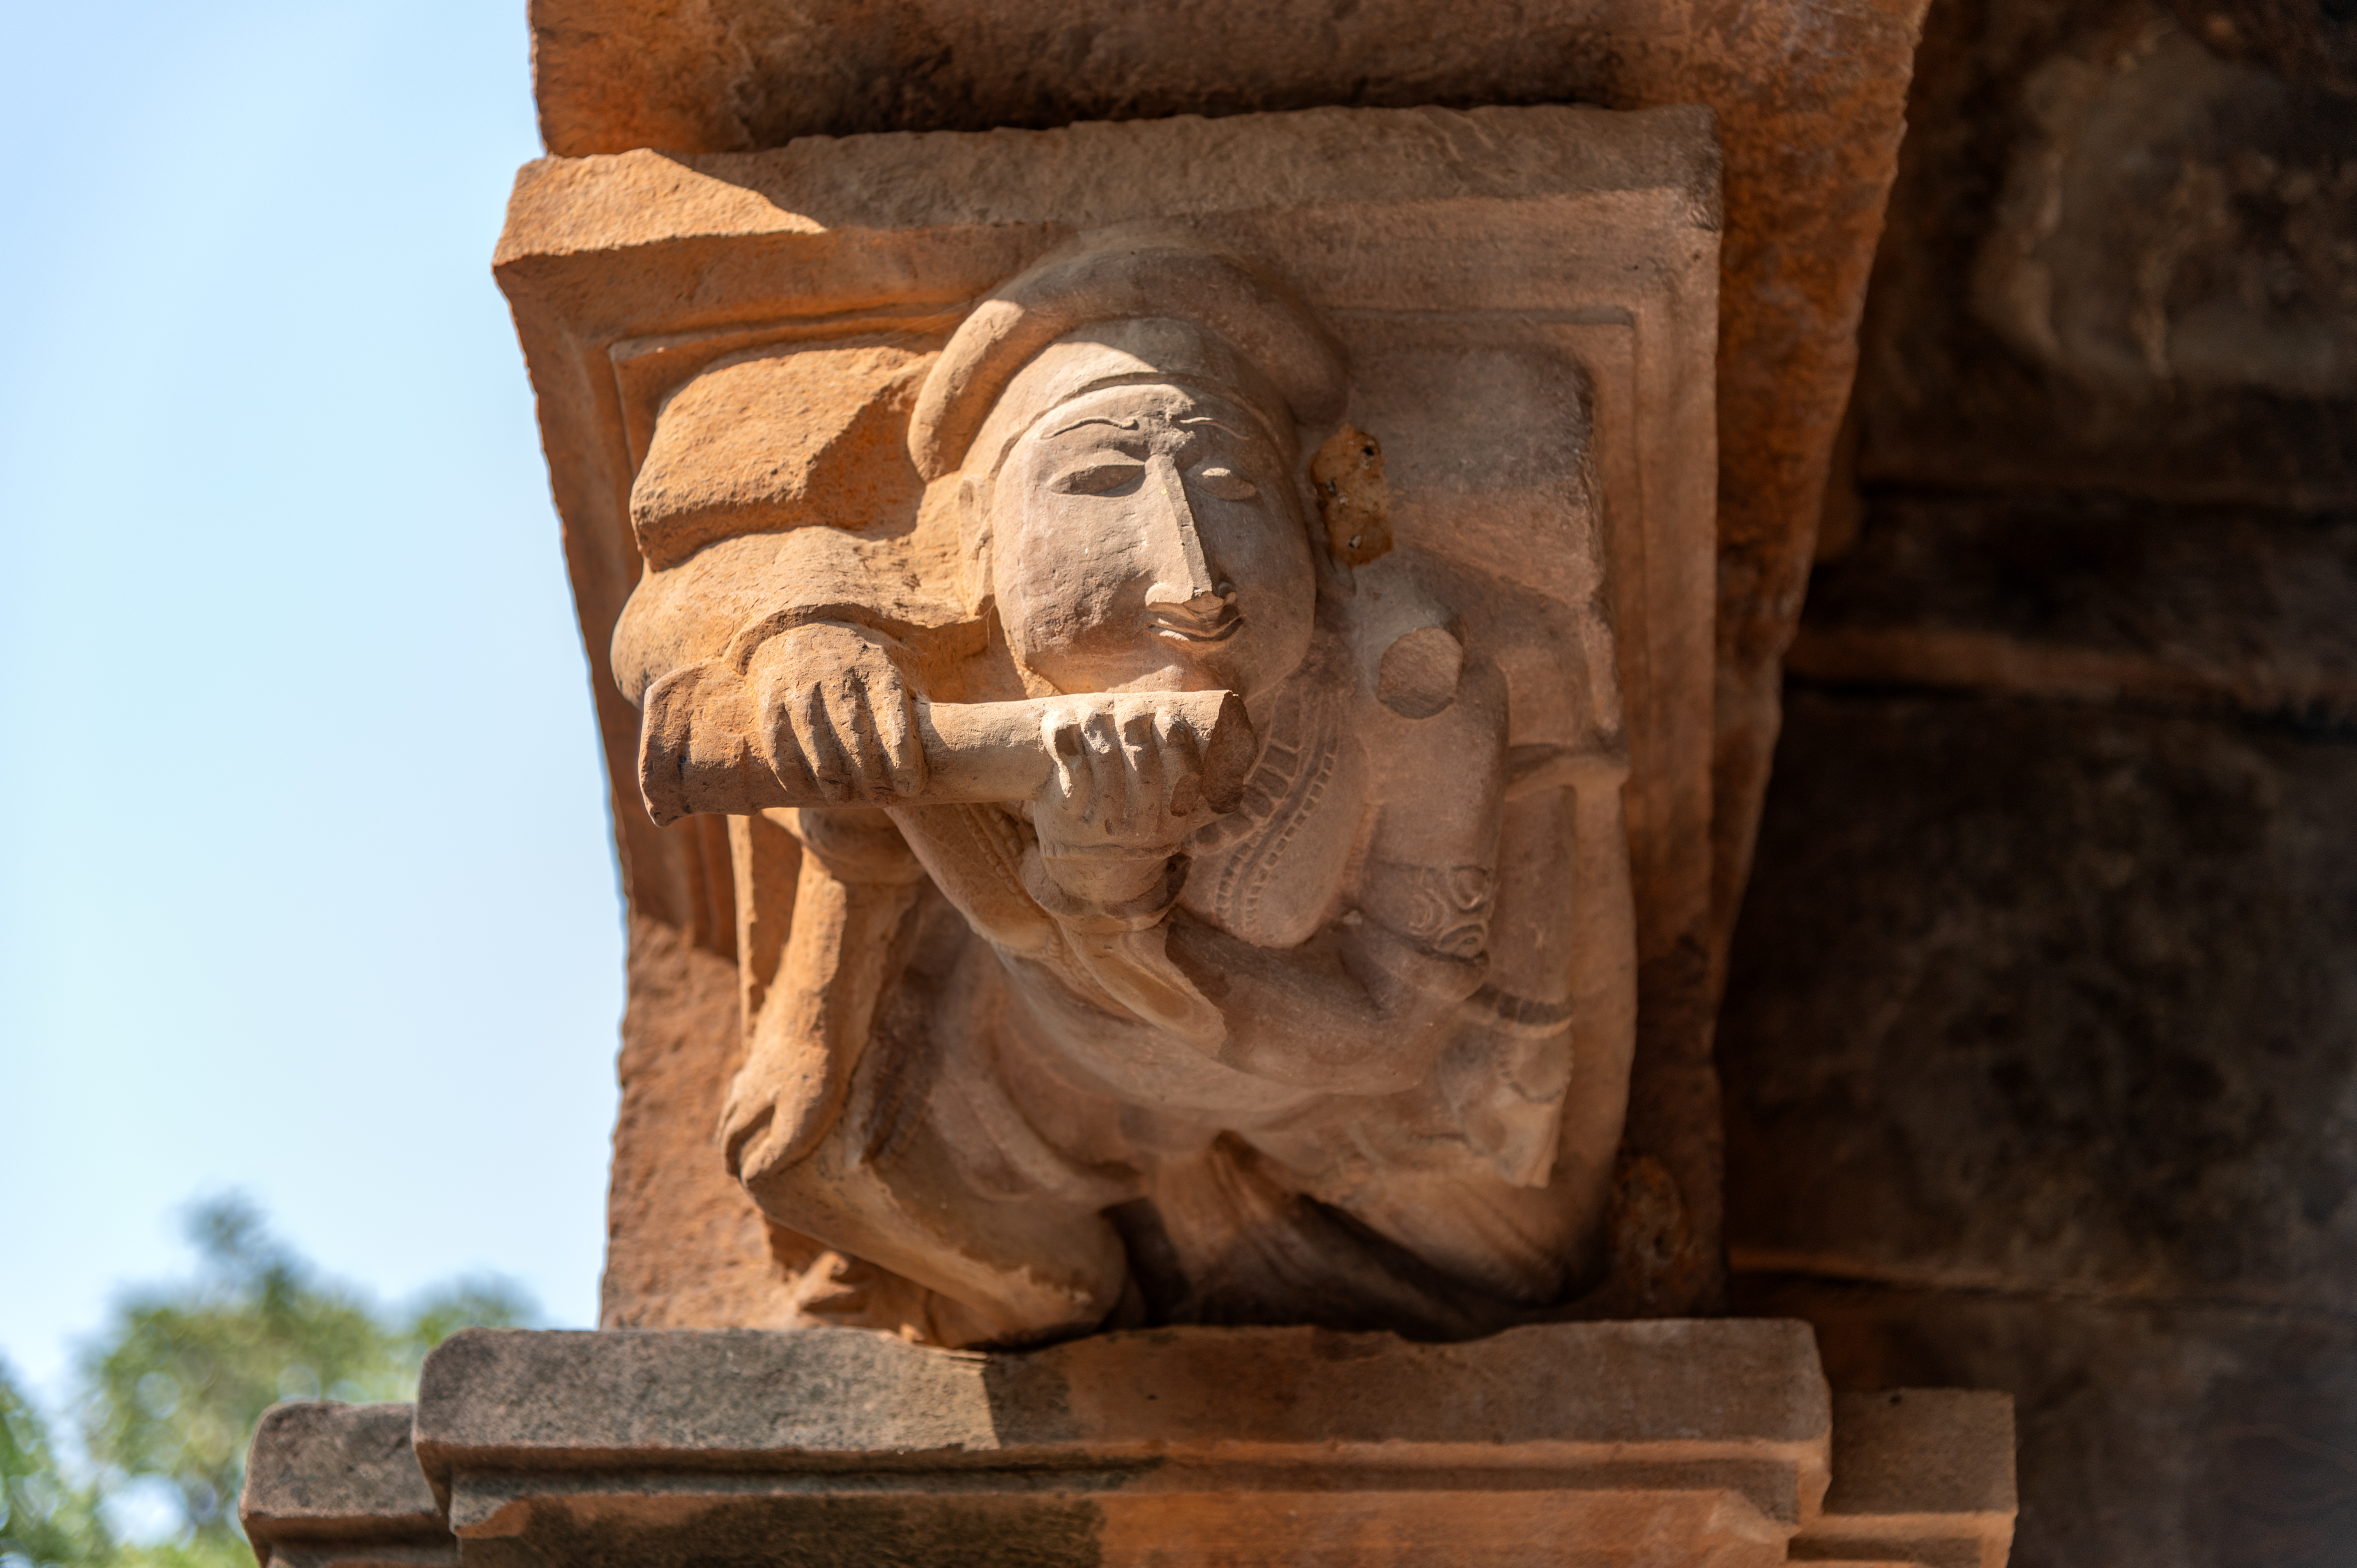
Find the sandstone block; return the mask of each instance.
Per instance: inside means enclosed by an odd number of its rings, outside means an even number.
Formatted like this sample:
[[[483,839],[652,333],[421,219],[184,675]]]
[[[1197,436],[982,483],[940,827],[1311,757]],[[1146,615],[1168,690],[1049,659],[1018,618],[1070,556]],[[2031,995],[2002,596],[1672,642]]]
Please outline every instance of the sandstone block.
[[[1730,1249],[1737,1268],[1965,1288],[2202,1300],[2343,1313],[2357,1297],[2357,968],[2351,802],[2357,800],[2357,749],[2334,732],[1995,696],[1898,696],[1796,691],[1719,1042],[1729,1090]]]
[[[1423,0],[1385,0],[1338,8],[1318,0],[1263,4],[1079,4],[1036,11],[978,0],[905,0],[857,6],[822,0],[537,0],[532,9],[536,94],[546,146],[566,158],[650,147],[693,155],[775,147],[801,137],[876,132],[1030,128],[1198,113],[1219,116],[1341,105],[1388,108],[1580,102],[1628,110],[1700,102],[1716,112],[1726,158],[1729,242],[1722,251],[1716,467],[1719,471],[1718,677],[1715,714],[1714,934],[1697,958],[1710,984],[1740,890],[1776,728],[1776,661],[1797,616],[1827,464],[1856,362],[1855,330],[1900,135],[1922,0],[1779,0],[1766,8],[1666,8],[1635,0],[1587,0],[1541,9],[1488,0],[1436,10]],[[1681,1069],[1706,1078],[1706,1059]]]
[[[318,1563],[452,1562],[484,1563],[1047,1564],[1736,1564],[1813,1561],[1996,1568],[2011,1525],[2011,1429],[2004,1398],[1912,1391],[1829,1402],[1808,1329],[1792,1322],[1661,1322],[1535,1328],[1446,1348],[1313,1330],[1179,1330],[1108,1337],[1018,1357],[945,1353],[851,1331],[589,1334],[468,1330],[430,1358],[414,1417],[417,1462],[388,1466],[379,1454],[410,1428],[411,1407],[300,1406],[267,1423],[250,1460],[247,1520],[264,1554],[290,1551],[261,1498],[306,1498]],[[384,1544],[439,1533],[441,1557]],[[1827,1493],[1827,1456],[1846,1470]]]
[[[278,1404],[264,1414],[252,1440],[239,1519],[262,1568],[455,1568],[457,1551],[435,1498],[419,1468],[412,1441],[413,1407],[406,1404],[344,1405],[325,1401]]]
[[[1736,1291],[1742,1310],[1803,1315],[1816,1326],[1833,1386],[1858,1391],[1936,1384],[1966,1384],[2009,1393],[2018,1423],[2020,1494],[2013,1561],[2022,1568],[2325,1568],[2346,1561],[2348,1542],[2357,1535],[2357,1496],[2348,1481],[2357,1439],[2357,1337],[2345,1317],[2180,1304],[1896,1288],[1786,1276],[1741,1275]],[[1841,1426],[1860,1405],[1889,1395],[1836,1393],[1835,1483],[1828,1511],[1843,1489]]]
[[[1891,1389],[1835,1395],[1832,1462],[1835,1478],[1820,1516],[1792,1545],[1794,1560],[1921,1563],[1932,1568],[2004,1568],[2010,1548],[2015,1513],[2013,1406],[2007,1394],[1950,1389]]]

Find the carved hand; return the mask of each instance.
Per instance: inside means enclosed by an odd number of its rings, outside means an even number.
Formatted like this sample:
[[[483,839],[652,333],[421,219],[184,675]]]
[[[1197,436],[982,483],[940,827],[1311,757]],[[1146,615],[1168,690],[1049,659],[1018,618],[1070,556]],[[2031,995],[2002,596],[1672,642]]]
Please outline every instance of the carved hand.
[[[1168,863],[1188,833],[1235,800],[1224,779],[1206,782],[1206,743],[1192,711],[1201,705],[1202,693],[1145,693],[1076,694],[1044,703],[1039,732],[1054,765],[1033,800],[1032,817],[1043,862],[1054,881],[1066,892],[1097,905],[1135,899],[1162,880]]]
[[[802,784],[826,804],[892,804],[923,790],[928,770],[912,693],[884,646],[851,627],[822,622],[795,628],[765,643],[751,664],[759,721],[754,743],[762,758],[788,789]]]
[[[1189,813],[1200,803],[1214,812],[1232,809],[1259,753],[1258,741],[1241,699],[1218,691],[938,704],[913,694],[885,639],[850,626],[823,623],[796,627],[762,643],[741,673],[725,660],[708,660],[673,671],[647,689],[640,779],[650,815],[662,826],[695,812],[747,814],[776,807],[1025,802],[1055,788],[1057,733],[1069,728],[1072,759],[1082,757],[1082,732],[1090,713],[1148,714],[1157,750],[1172,752],[1161,803]],[[1095,792],[1074,814],[1092,842],[1127,841],[1140,831],[1139,811],[1113,792]],[[1118,730],[1106,732],[1100,744],[1118,750]]]

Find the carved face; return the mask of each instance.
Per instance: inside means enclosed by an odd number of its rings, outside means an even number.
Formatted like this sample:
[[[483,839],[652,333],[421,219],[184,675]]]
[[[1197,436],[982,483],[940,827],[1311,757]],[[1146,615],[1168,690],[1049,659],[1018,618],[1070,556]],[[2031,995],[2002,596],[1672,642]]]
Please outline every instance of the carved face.
[[[1259,422],[1242,405],[1214,393],[1164,384],[1130,384],[1088,392],[1059,406],[1017,440],[998,474],[992,510],[993,586],[1003,625],[1017,660],[1060,691],[1221,689],[1249,695],[1290,674],[1308,650],[1315,603],[1315,572],[1288,467]]]

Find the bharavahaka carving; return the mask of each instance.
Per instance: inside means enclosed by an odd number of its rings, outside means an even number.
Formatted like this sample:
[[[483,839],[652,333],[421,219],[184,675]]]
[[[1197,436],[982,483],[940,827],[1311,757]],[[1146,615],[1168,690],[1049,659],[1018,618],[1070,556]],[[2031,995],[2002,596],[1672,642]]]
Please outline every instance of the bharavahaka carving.
[[[1131,237],[1054,254],[974,307],[937,356],[882,344],[865,361],[908,412],[906,436],[923,500],[815,496],[825,527],[745,539],[708,529],[651,561],[617,635],[617,670],[643,711],[641,787],[659,822],[705,811],[736,817],[748,1046],[720,1132],[726,1159],[771,1220],[859,1260],[866,1283],[834,1299],[834,1314],[958,1345],[1025,1343],[1120,1323],[1289,1320],[1470,1335],[1563,1300],[1591,1279],[1625,1092],[1634,991],[1619,694],[1598,564],[1577,604],[1496,579],[1411,536],[1383,551],[1380,437],[1339,425],[1350,390],[1341,348],[1286,288],[1235,257],[1179,240]],[[790,880],[746,846],[783,829],[802,846]],[[899,575],[839,565],[889,548]],[[1586,533],[1531,546],[1597,551]]]

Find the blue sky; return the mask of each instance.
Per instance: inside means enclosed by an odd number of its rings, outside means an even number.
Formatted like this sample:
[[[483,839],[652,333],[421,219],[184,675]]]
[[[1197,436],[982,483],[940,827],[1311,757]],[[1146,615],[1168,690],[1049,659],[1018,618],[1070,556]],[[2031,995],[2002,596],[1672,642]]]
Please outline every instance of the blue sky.
[[[522,364],[487,265],[513,168],[535,154],[522,0],[68,6],[1,0],[0,295],[13,306],[0,349],[0,646],[13,693],[0,744],[0,1353],[52,1394],[116,1286],[187,1269],[175,1216],[191,1196],[238,1187],[327,1269],[393,1298],[455,1272],[500,1270],[529,1287],[555,1324],[593,1319],[621,977],[619,912],[591,709]]]

